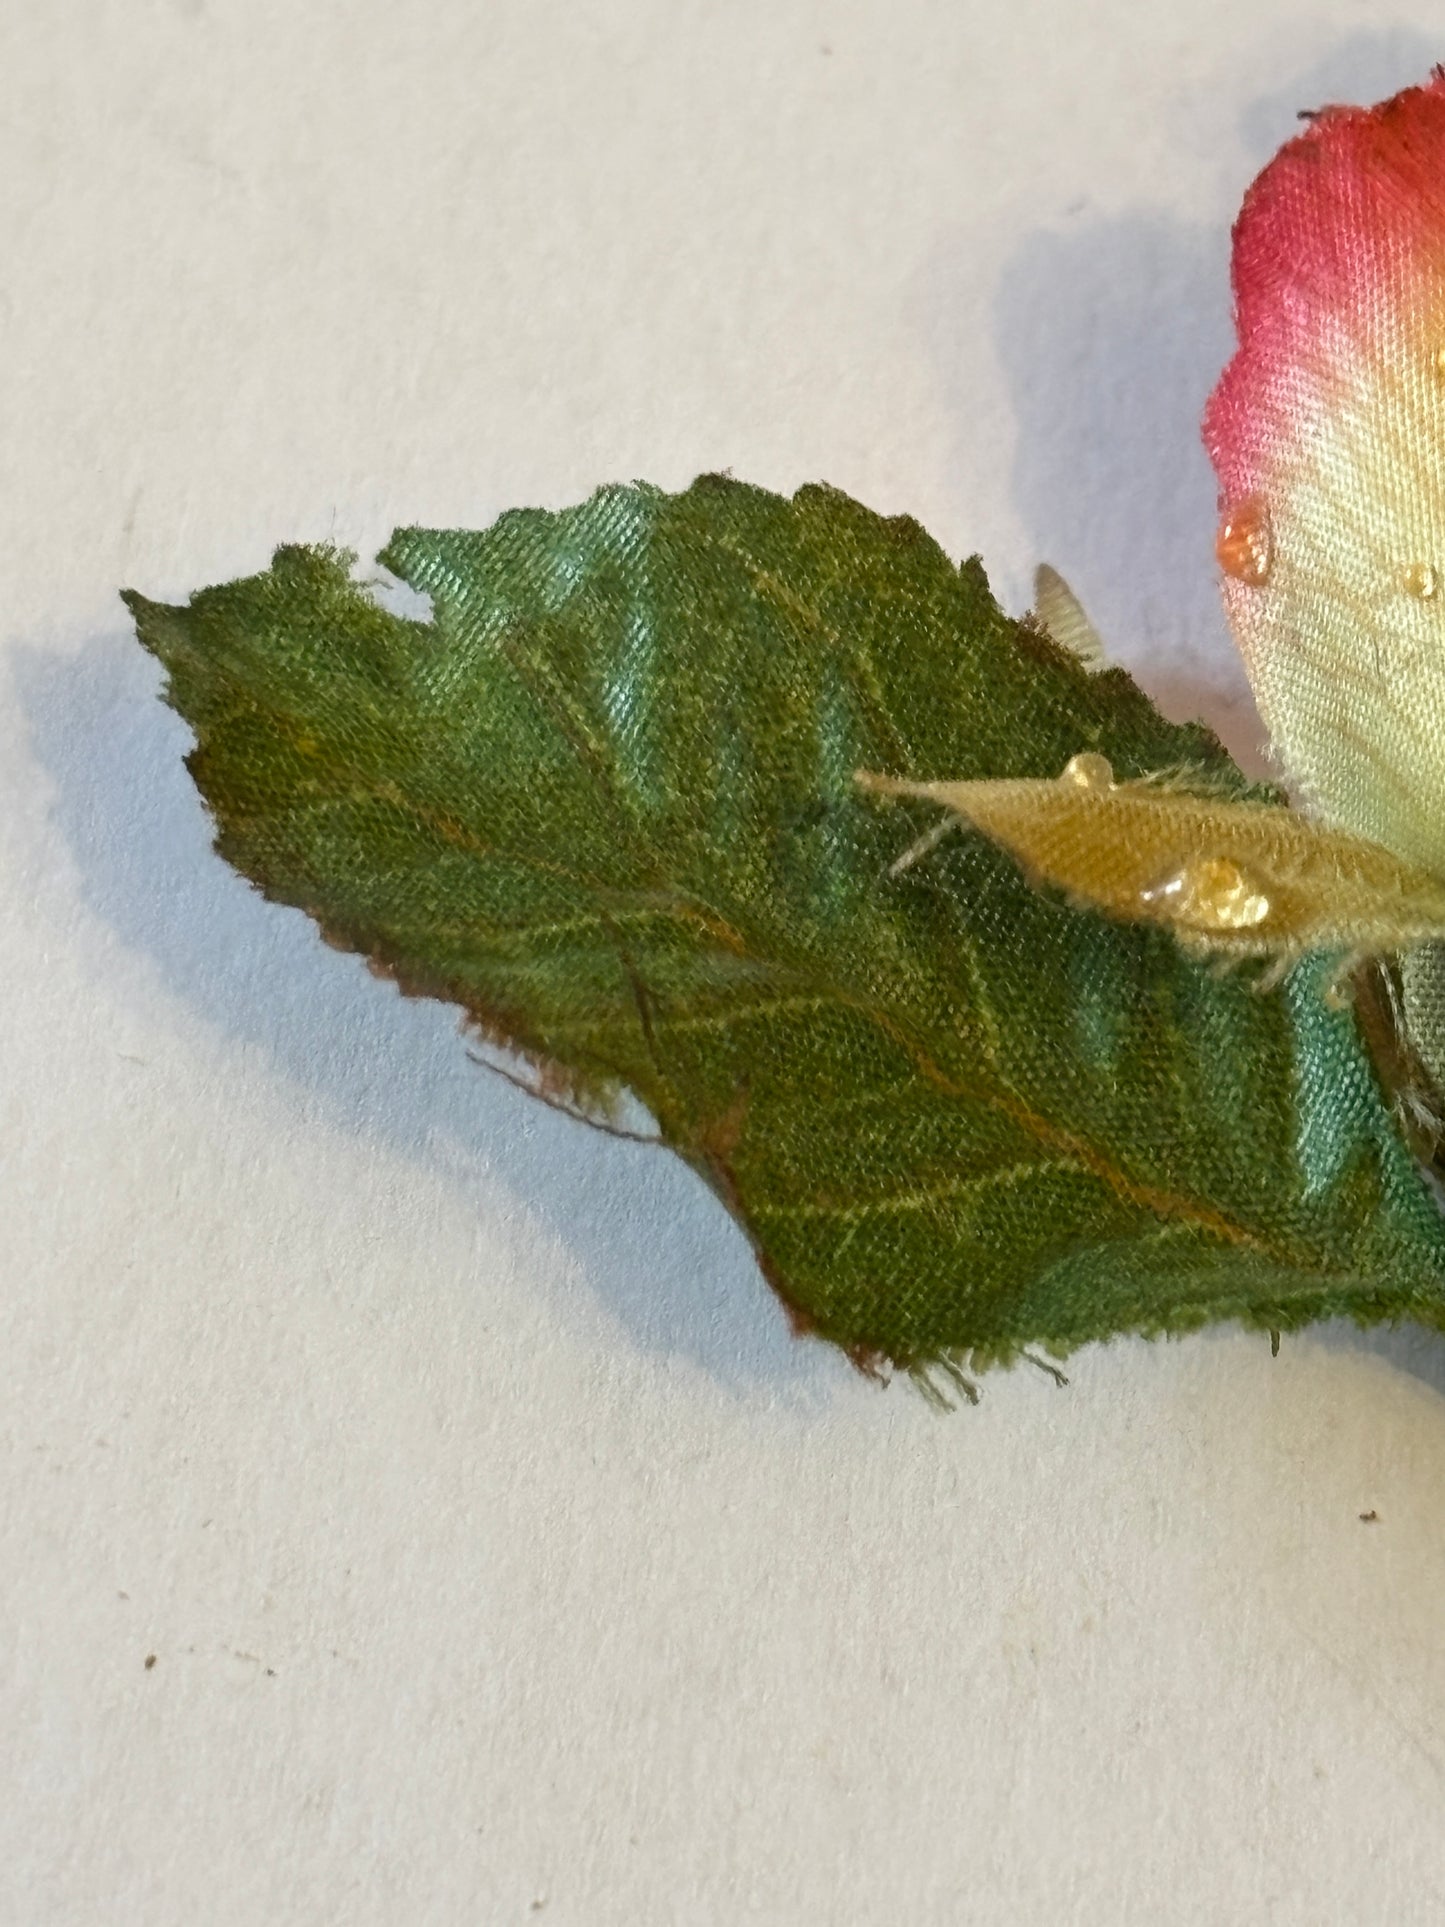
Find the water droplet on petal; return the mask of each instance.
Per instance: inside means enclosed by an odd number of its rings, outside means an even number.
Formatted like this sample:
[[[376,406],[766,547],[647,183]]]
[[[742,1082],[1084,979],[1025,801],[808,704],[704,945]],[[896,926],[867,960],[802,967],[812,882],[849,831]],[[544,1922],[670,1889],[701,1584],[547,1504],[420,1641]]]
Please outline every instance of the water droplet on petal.
[[[1416,561],[1405,566],[1401,573],[1401,586],[1408,595],[1422,601],[1435,599],[1439,590],[1439,579],[1437,570],[1428,562]]]
[[[1273,560],[1273,537],[1267,510],[1260,498],[1251,498],[1226,514],[1220,522],[1216,537],[1216,557],[1224,573],[1249,586],[1261,586],[1267,581]]]
[[[1074,755],[1065,766],[1058,779],[1062,784],[1090,791],[1108,791],[1114,787],[1114,773],[1109,760],[1100,753],[1085,751]]]
[[[1270,912],[1270,901],[1234,862],[1221,858],[1191,859],[1161,884],[1140,892],[1141,902],[1164,910],[1170,921],[1206,931],[1231,931],[1251,928],[1263,922]]]

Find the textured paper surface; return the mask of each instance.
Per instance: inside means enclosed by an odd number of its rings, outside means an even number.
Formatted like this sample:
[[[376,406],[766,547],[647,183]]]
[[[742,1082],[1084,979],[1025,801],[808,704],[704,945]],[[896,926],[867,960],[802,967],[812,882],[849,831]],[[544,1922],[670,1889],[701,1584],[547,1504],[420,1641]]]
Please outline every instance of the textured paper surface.
[[[902,1385],[882,1394],[820,1348],[795,1345],[723,1212],[679,1166],[568,1126],[468,1063],[448,1011],[403,1002],[223,868],[179,761],[184,742],[113,596],[122,581],[164,598],[263,565],[276,540],[332,538],[373,550],[396,522],[483,524],[511,502],[568,503],[607,476],[676,486],[715,466],[783,490],[822,477],[987,559],[1004,600],[1022,608],[1040,556],[1064,570],[1113,648],[1176,714],[1202,708],[1240,754],[1259,738],[1211,585],[1213,492],[1196,416],[1228,349],[1227,231],[1245,182],[1308,107],[1418,80],[1440,52],[1435,9],[1406,4],[1369,32],[1355,4],[1008,5],[254,4],[33,9],[0,26],[0,481],[5,665],[0,684],[0,1238],[5,1476],[0,1492],[0,1918],[22,1922],[1435,1921],[1445,1907],[1444,1348],[1438,1338],[1325,1330],[1270,1349],[1234,1333],[1084,1354],[1065,1393],[1031,1371],[989,1380],[981,1409],[941,1420]]]

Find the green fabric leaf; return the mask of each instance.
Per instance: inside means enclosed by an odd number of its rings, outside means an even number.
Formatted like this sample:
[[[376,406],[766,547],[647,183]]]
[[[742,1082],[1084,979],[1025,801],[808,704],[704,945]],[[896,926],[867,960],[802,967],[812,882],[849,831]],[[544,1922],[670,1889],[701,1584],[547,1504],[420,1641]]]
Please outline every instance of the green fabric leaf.
[[[871,1365],[1006,1360],[1033,1343],[1058,1353],[1116,1332],[1173,1333],[1225,1316],[1281,1329],[1330,1315],[1441,1319],[1445,1288],[1442,1224],[1388,1115],[1352,1017],[1325,1007],[1322,958],[1266,996],[1186,959],[1164,931],[1114,923],[1030,888],[1006,854],[959,828],[896,876],[893,861],[941,812],[860,792],[860,768],[921,780],[1054,776],[1080,750],[1101,751],[1122,780],[1181,765],[1221,795],[1252,794],[1208,732],[1166,723],[1120,669],[1093,673],[1037,627],[1002,615],[975,560],[957,568],[912,520],[880,518],[832,489],[807,487],[790,501],[714,476],[679,495],[618,486],[565,513],[509,512],[487,533],[399,531],[381,561],[434,604],[432,623],[389,614],[330,550],[281,548],[270,571],[166,607],[129,594],[141,640],[167,667],[169,698],[197,733],[190,767],[216,818],[220,851],[271,898],[308,910],[331,941],[361,952],[408,989],[457,1001],[484,1032],[533,1060],[549,1089],[596,1108],[625,1087],[745,1225],[767,1275],[796,1319]]]

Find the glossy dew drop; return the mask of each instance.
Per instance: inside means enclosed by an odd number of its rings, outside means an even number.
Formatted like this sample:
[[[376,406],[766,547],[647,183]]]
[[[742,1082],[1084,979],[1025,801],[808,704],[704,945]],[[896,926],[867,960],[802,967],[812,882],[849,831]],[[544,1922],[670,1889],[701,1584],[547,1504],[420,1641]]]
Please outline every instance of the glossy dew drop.
[[[1435,599],[1439,591],[1439,578],[1437,570],[1427,562],[1414,560],[1401,571],[1401,585],[1405,592],[1416,600],[1427,601]]]
[[[1105,792],[1114,789],[1114,774],[1109,759],[1097,752],[1084,751],[1072,756],[1057,779],[1064,785],[1090,791]]]
[[[1227,575],[1249,586],[1262,586],[1268,579],[1273,559],[1273,538],[1267,509],[1259,498],[1251,498],[1228,512],[1221,520],[1216,535],[1216,556],[1220,566]]]
[[[1169,920],[1198,930],[1228,932],[1257,927],[1270,913],[1270,901],[1233,861],[1221,858],[1190,859],[1163,883],[1140,892],[1140,902],[1165,913]]]

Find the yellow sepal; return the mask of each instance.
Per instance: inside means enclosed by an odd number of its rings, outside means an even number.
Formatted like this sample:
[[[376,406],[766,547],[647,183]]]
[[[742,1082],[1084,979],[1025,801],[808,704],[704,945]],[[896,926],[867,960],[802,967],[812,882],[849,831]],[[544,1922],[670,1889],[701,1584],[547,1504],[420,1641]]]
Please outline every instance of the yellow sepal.
[[[859,772],[858,782],[874,792],[936,801],[1010,852],[1033,881],[1058,886],[1074,900],[1119,918],[1167,926],[1190,949],[1238,958],[1293,959],[1312,951],[1342,950],[1360,956],[1392,954],[1445,935],[1445,883],[1370,841],[1318,823],[1287,807],[1226,800],[1154,780],[1116,782],[1104,757],[1084,751],[1054,780],[1016,779],[919,783]]]

